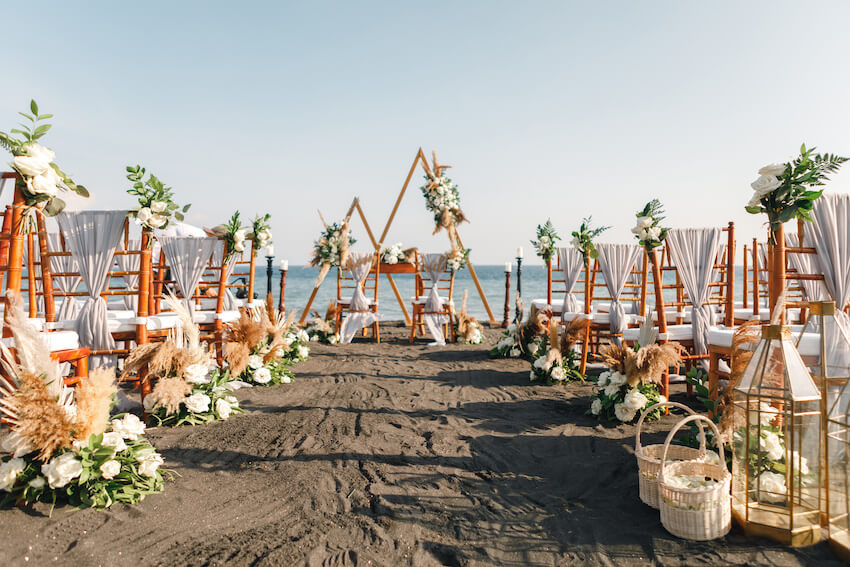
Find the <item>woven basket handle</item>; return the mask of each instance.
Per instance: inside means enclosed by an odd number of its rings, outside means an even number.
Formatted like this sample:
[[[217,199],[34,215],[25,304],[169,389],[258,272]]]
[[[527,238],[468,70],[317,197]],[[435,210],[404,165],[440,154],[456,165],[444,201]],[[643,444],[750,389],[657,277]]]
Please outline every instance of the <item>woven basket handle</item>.
[[[686,424],[693,421],[704,421],[708,423],[713,430],[719,451],[720,462],[725,469],[725,454],[719,431],[714,422],[706,416],[699,414],[695,414],[687,417],[677,423],[670,432],[667,437],[663,448],[658,476],[659,482],[663,477],[663,473],[667,454],[669,447],[673,440],[676,433]],[[701,446],[705,445],[705,436],[703,428],[701,426]]]
[[[642,412],[636,427],[636,431],[635,452],[638,453],[642,447],[640,439],[643,423],[647,415],[657,408],[673,406],[685,411],[690,415],[695,415],[695,412],[689,407],[679,403],[670,401],[669,400],[664,402],[659,402],[648,407]],[[701,437],[700,450],[701,454],[705,454],[705,439],[702,422],[697,424],[700,429]]]

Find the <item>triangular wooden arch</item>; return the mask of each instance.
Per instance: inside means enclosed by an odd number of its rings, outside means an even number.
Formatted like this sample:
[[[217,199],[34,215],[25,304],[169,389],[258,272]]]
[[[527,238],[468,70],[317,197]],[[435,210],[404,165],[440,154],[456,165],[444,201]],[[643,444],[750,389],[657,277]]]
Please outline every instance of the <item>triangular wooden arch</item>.
[[[398,209],[418,164],[422,166],[428,176],[431,176],[431,170],[423,151],[420,146],[380,237],[376,240],[358,198],[354,198],[343,220],[348,222],[356,210],[363,223],[374,249],[379,252],[391,226]],[[473,265],[470,261],[467,265],[488,316],[491,324],[497,324]],[[404,315],[407,326],[412,323],[404,301],[396,285],[392,274],[385,273]],[[299,322],[303,325],[322,282],[318,280],[302,313]],[[457,247],[464,249],[460,236],[456,230]],[[327,226],[323,218],[322,222]]]

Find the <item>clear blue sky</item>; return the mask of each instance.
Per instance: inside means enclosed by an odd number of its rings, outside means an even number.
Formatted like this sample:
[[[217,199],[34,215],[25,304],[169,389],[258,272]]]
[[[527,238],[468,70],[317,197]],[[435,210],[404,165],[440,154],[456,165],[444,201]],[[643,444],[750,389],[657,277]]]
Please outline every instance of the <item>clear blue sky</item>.
[[[572,231],[586,214],[613,227],[604,240],[630,242],[634,211],[654,196],[665,202],[671,226],[717,226],[735,220],[742,240],[761,233],[761,220],[743,211],[757,169],[768,162],[788,160],[803,141],[830,152],[850,155],[850,76],[846,61],[850,48],[850,3],[837,1],[663,2],[211,2],[75,2],[7,3],[3,9],[6,52],[0,102],[0,129],[8,130],[32,96],[57,117],[45,143],[56,151],[59,164],[92,190],[91,208],[129,208],[123,166],[140,162],[174,187],[179,201],[193,203],[188,222],[217,225],[238,208],[247,216],[271,211],[278,257],[304,263],[320,228],[317,207],[329,220],[341,218],[352,197],[358,195],[374,228],[380,233],[417,148],[436,149],[460,187],[462,205],[471,222],[460,231],[477,264],[505,262],[521,244],[529,255],[535,225],[550,217],[563,235]],[[418,172],[387,239],[433,251],[447,249],[445,235],[431,236],[432,223],[418,189]],[[850,191],[850,171],[838,174],[828,190]],[[353,233],[365,244],[366,234],[356,222]]]

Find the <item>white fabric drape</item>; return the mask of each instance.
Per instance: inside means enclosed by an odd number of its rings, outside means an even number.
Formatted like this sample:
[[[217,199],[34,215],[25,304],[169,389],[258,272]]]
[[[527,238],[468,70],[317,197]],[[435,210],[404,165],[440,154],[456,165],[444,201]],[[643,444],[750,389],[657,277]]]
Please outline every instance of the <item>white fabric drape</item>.
[[[788,260],[791,265],[798,273],[805,274],[821,274],[821,270],[815,254],[788,253]],[[803,290],[804,299],[808,302],[822,300],[827,298],[827,292],[823,282],[815,280],[799,280]],[[799,247],[799,238],[797,234],[790,233],[785,235],[786,245],[790,247]],[[804,241],[805,245],[811,243]]]
[[[599,267],[604,278],[606,286],[612,299],[609,314],[609,328],[612,334],[621,335],[627,325],[627,321],[624,307],[619,300],[630,274],[642,251],[638,245],[624,244],[597,244]],[[620,336],[616,336],[611,339],[617,345],[621,344]]]
[[[233,311],[238,309],[239,305],[238,301],[230,289],[226,287],[223,306],[224,311]],[[237,253],[232,254],[223,268],[225,271],[225,282],[229,283],[231,275],[234,269],[237,258]],[[212,255],[212,263],[215,265],[221,265],[225,242],[219,241]],[[252,297],[249,301],[253,301]]]
[[[120,254],[116,256],[116,260],[119,270],[123,272],[135,272],[135,273],[121,276],[129,291],[138,290],[139,277],[138,273],[140,268],[140,254]],[[136,310],[138,303],[138,294],[124,296],[124,304],[126,309]],[[128,239],[127,251],[139,251],[141,247],[141,243],[140,239]]]
[[[52,273],[66,273],[79,272],[78,262],[73,255],[69,256],[50,256],[50,268]],[[74,296],[65,296],[56,315],[56,321],[75,320],[79,311],[79,304]],[[74,276],[63,276],[53,277],[53,284],[61,293],[74,293],[83,279],[79,274]],[[62,250],[60,233],[48,233],[48,250],[52,252],[58,252]]]
[[[373,262],[374,254],[370,252],[355,252],[351,251],[345,269],[350,273],[355,283],[354,290],[349,301],[349,308],[355,313],[346,313],[341,325],[340,334],[340,343],[349,344],[358,331],[372,324],[378,320],[378,313],[366,312],[370,308],[370,303],[363,290],[363,284],[370,272]]]
[[[191,298],[203,275],[204,271],[219,240],[214,237],[187,237],[163,236],[159,238],[166,263],[170,268],[172,275],[184,297],[184,301],[190,313],[194,313],[194,303]]]
[[[692,305],[692,337],[696,354],[707,354],[709,329],[716,323],[716,314],[710,305],[705,305],[710,296],[711,283],[716,277],[717,270],[715,266],[721,246],[722,229],[716,228],[708,228],[702,229],[691,228],[687,229],[673,229],[668,232],[666,243],[673,264],[676,268],[688,297]]]
[[[812,240],[817,251],[817,257],[820,271],[824,276],[824,283],[829,296],[836,302],[836,317],[846,328],[850,328],[850,318],[843,312],[843,308],[850,299],[850,195],[830,193],[821,195],[815,202],[812,214],[814,222],[810,223]]]
[[[561,268],[564,276],[566,291],[563,302],[562,311],[562,317],[566,322],[568,313],[576,313],[580,312],[584,309],[579,303],[572,291],[581,274],[584,264],[584,260],[582,255],[579,251],[572,247],[558,247],[557,252]]]
[[[444,303],[439,294],[438,285],[441,275],[446,271],[447,261],[445,254],[439,253],[422,254],[422,269],[424,274],[431,283],[431,288],[425,301],[423,319],[430,333],[438,345],[445,345],[445,337],[441,327],[450,321],[447,316],[437,312],[444,311]]]
[[[107,305],[101,294],[108,287],[108,275],[113,263],[115,251],[119,243],[127,211],[117,211],[92,211],[64,212],[57,215],[57,221],[69,249],[76,258],[89,295],[79,312],[76,324],[80,344],[93,350],[111,350],[116,347],[108,326]],[[96,356],[89,359],[92,367],[114,365],[116,359],[112,356]]]

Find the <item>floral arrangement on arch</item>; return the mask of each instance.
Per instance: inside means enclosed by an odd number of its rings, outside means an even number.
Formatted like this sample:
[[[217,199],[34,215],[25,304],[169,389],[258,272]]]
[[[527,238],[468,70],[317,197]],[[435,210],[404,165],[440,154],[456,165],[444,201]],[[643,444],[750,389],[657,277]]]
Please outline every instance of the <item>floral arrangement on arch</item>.
[[[228,419],[233,413],[243,413],[233,393],[235,386],[230,374],[215,367],[215,363],[206,344],[200,341],[200,330],[183,304],[172,295],[166,295],[165,302],[175,312],[183,325],[164,341],[139,345],[132,350],[125,362],[124,376],[145,371],[149,380],[157,380],[151,393],[144,397],[143,404],[150,420],[158,425],[167,426],[195,425]]]
[[[337,304],[331,299],[324,318],[320,317],[316,310],[312,310],[313,318],[305,324],[304,330],[310,342],[319,342],[323,344],[337,344],[339,341],[339,336],[336,327],[336,317],[338,310]]]
[[[602,233],[611,228],[610,226],[592,227],[592,217],[587,217],[582,220],[581,225],[577,231],[572,232],[572,237],[571,245],[582,254],[585,260],[590,259],[594,259],[598,257],[598,252],[595,247],[594,240]]]
[[[66,203],[58,196],[61,191],[71,191],[83,197],[89,197],[89,193],[85,187],[77,184],[54,163],[55,153],[38,142],[53,125],[41,122],[54,116],[50,114],[39,114],[38,104],[31,99],[29,112],[19,112],[29,123],[19,123],[21,128],[12,129],[9,134],[0,131],[0,146],[12,153],[13,159],[10,165],[21,177],[18,184],[28,209],[44,204],[44,213],[49,216],[54,216],[64,209]],[[13,137],[14,133],[20,137]]]
[[[554,253],[556,242],[561,239],[557,233],[550,219],[547,219],[546,223],[537,226],[536,233],[537,240],[530,241],[534,247],[537,255],[546,262],[550,262]]]
[[[348,253],[352,245],[358,242],[351,235],[348,219],[340,223],[333,223],[326,226],[319,239],[314,242],[313,254],[308,266],[319,266],[325,274],[330,268],[343,266],[348,257]]]
[[[465,344],[472,344],[474,345],[481,344],[483,340],[483,331],[480,323],[472,316],[468,314],[467,310],[468,290],[464,290],[461,309],[456,315],[455,330],[455,335],[458,341]]]
[[[5,373],[0,379],[0,415],[8,425],[8,432],[0,443],[0,506],[44,502],[66,502],[79,507],[108,508],[117,502],[132,504],[163,490],[162,457],[144,437],[145,425],[133,414],[109,417],[116,392],[114,371],[98,367],[73,391],[64,385],[57,362],[51,360],[49,348],[43,338],[27,322],[20,297],[11,292],[7,323],[15,339],[17,357],[4,345],[0,345],[0,360]]]
[[[466,267],[469,263],[469,256],[471,249],[468,248],[464,249],[455,247],[455,248],[446,254],[447,261],[447,265],[452,271],[457,272]]]
[[[458,186],[449,178],[445,174],[444,170],[452,166],[440,164],[434,150],[431,171],[425,174],[425,184],[420,188],[426,200],[426,209],[432,213],[436,224],[434,234],[444,229],[448,232],[450,240],[453,244],[456,240],[456,225],[467,220],[460,207]]]
[[[139,165],[126,167],[127,177],[133,184],[132,188],[128,189],[128,194],[138,197],[138,208],[127,214],[139,224],[146,228],[153,229],[166,229],[171,222],[172,217],[178,221],[184,221],[184,214],[192,205],[188,204],[181,208],[174,200],[172,188],[165,186],[152,172],[145,181],[144,177],[147,170]]]
[[[800,155],[790,162],[766,165],[758,171],[759,176],[751,185],[754,193],[746,208],[747,212],[754,214],[767,214],[771,241],[773,243],[773,232],[786,222],[794,218],[812,221],[809,213],[813,208],[814,201],[822,194],[823,190],[813,190],[812,187],[823,186],[829,179],[828,175],[837,171],[848,158],[830,154],[813,153],[816,148],[807,148],[804,143],[800,149]]]
[[[636,214],[636,226],[631,230],[641,245],[649,252],[653,249],[662,245],[668,234],[669,228],[663,227],[660,223],[665,219],[662,203],[657,199],[653,199],[645,205],[643,209]]]
[[[589,319],[582,317],[577,317],[572,321],[560,332],[561,325],[552,318],[549,322],[549,342],[542,342],[532,356],[534,360],[530,374],[530,381],[549,385],[577,380],[585,381],[580,371],[579,364],[579,355],[572,346],[584,339],[590,327]]]
[[[309,355],[309,349],[305,344],[310,340],[305,331],[295,328],[293,323],[295,312],[290,313],[289,319],[285,319],[274,307],[272,295],[270,293],[264,305],[249,315],[248,311],[241,310],[239,320],[227,324],[225,331],[225,360],[232,376],[237,377],[243,381],[259,385],[290,383],[294,376],[289,367],[294,362],[306,359]]]
[[[269,223],[271,215],[267,213],[263,216],[257,215],[252,222],[252,229],[248,237],[252,238],[254,242],[254,246],[252,248],[253,253],[256,254],[261,248],[265,248],[273,243],[273,237]]]
[[[489,353],[491,358],[524,358],[530,361],[534,360],[533,356],[538,350],[548,336],[549,322],[552,314],[547,310],[541,310],[532,305],[528,318],[521,324],[510,323]]]

